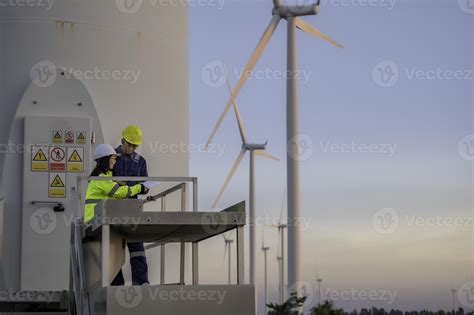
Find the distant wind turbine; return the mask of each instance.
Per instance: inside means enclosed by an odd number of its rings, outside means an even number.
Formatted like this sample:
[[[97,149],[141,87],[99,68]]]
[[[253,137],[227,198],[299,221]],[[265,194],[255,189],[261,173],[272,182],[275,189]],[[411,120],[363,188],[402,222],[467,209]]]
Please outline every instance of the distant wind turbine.
[[[223,237],[225,242],[224,255],[224,261],[225,259],[226,253],[228,256],[228,283],[230,286],[231,282],[231,256],[232,250],[231,252],[232,243],[235,241],[231,239],[226,237],[225,234],[222,234]]]
[[[249,261],[250,259],[249,268],[249,280],[250,284],[255,284],[255,258],[256,244],[255,240],[256,228],[255,188],[255,169],[254,156],[256,155],[278,161],[280,160],[265,151],[266,149],[267,143],[263,144],[256,144],[248,143],[247,140],[246,130],[241,117],[240,112],[234,99],[233,100],[233,105],[242,143],[242,149],[230,171],[223,185],[213,206],[215,208],[225,190],[246,153],[248,151],[250,156],[249,195],[249,215],[250,219],[249,236]],[[227,70],[225,69],[226,80],[230,93],[232,90],[227,74]]]
[[[279,265],[279,292],[280,304],[284,303],[285,299],[285,271],[284,267],[285,263],[285,246],[284,231],[287,226],[284,222],[282,216],[283,216],[283,212],[286,195],[286,191],[285,190],[280,211],[280,215],[279,220],[277,225],[267,225],[270,227],[278,229],[278,233],[280,244],[278,251],[277,258]]]
[[[267,251],[271,248],[267,246],[265,246],[265,242],[264,227],[262,227],[262,245],[261,250],[263,251],[264,255],[264,296],[265,312],[266,315],[267,311],[267,300],[268,280],[268,275],[267,270],[268,266],[267,261]]]

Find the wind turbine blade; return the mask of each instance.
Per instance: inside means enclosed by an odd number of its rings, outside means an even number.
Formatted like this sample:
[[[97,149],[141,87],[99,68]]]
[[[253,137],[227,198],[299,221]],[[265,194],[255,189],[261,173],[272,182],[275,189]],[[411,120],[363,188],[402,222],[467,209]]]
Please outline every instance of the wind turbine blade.
[[[254,150],[255,155],[256,155],[266,158],[272,159],[276,161],[280,161],[280,159],[268,153],[264,150]]]
[[[221,124],[223,120],[241,89],[247,80],[249,75],[254,68],[258,60],[261,56],[276,28],[281,18],[278,14],[274,14],[271,21],[267,27],[258,44],[252,54],[237,84],[234,89],[226,106],[219,118],[206,144],[206,149],[214,136],[217,130]]]
[[[218,202],[229,183],[232,178],[234,174],[245,154],[246,150],[244,149],[243,148],[236,160],[228,175],[224,184],[220,191],[218,196],[213,206],[213,208],[215,208]]]
[[[236,117],[242,142],[243,144],[247,143],[246,136],[246,130],[244,126],[242,118],[236,102],[234,98],[233,104],[234,110]],[[229,91],[230,95],[232,95],[232,89],[229,78],[227,74],[227,68],[225,68],[225,72],[227,84]]]
[[[329,42],[336,46],[340,48],[344,48],[344,46],[331,38],[307,22],[300,18],[295,18],[296,27],[305,32]]]

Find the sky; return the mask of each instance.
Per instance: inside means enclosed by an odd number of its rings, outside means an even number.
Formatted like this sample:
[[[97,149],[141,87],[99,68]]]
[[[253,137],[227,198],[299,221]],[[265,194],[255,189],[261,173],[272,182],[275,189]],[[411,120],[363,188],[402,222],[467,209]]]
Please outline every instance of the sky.
[[[308,309],[318,301],[316,274],[323,278],[323,297],[331,298],[337,306],[349,310],[372,306],[406,310],[415,309],[452,309],[452,288],[458,289],[455,305],[473,309],[474,291],[473,238],[473,157],[474,153],[473,106],[473,59],[474,3],[470,0],[321,0],[320,15],[303,18],[345,46],[340,49],[302,32],[297,33],[299,91],[301,151],[302,275],[308,295]],[[190,143],[203,146],[229,98],[222,71],[225,62],[232,85],[236,84],[242,70],[271,18],[272,1],[259,0],[203,0],[189,5]],[[286,161],[286,83],[284,77],[286,66],[286,22],[283,19],[237,101],[250,141],[258,143],[268,142],[267,151],[279,157],[281,162],[256,157],[258,246],[264,232],[269,251],[269,300],[276,302],[278,294],[277,230],[263,225],[278,222],[281,212],[285,217]],[[208,153],[200,150],[191,153],[191,175],[200,178],[200,209],[210,209],[240,149],[241,142],[233,112],[229,112],[214,140],[215,144]],[[201,255],[211,258],[201,265],[210,282],[225,283],[227,275],[223,240],[216,239],[214,246],[202,246]],[[223,208],[248,198],[249,159],[247,155],[217,206]],[[259,311],[263,310],[263,254],[258,250]]]

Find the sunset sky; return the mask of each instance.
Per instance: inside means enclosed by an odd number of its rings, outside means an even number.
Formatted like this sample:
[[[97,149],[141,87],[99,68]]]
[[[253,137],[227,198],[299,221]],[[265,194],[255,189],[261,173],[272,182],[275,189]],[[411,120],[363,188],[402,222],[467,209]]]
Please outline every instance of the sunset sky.
[[[316,279],[317,269],[322,278],[324,291],[331,290],[336,305],[347,310],[371,306],[403,309],[452,309],[451,288],[459,289],[474,280],[472,219],[473,211],[473,165],[474,145],[473,116],[473,52],[474,4],[456,0],[379,0],[369,2],[360,0],[322,1],[320,15],[303,18],[346,46],[342,50],[301,32],[297,35],[300,103],[300,131],[306,141],[308,150],[301,162],[301,209],[305,224],[302,229],[302,279],[308,282],[310,301],[314,305],[318,299]],[[225,61],[233,86],[271,17],[272,2],[259,0],[215,0],[213,5],[190,6],[190,76],[191,144],[204,144],[226,103],[229,95],[219,71]],[[248,132],[249,141],[261,143],[269,140],[268,151],[282,158],[280,162],[257,158],[257,214],[261,221],[277,223],[286,185],[285,95],[286,87],[282,75],[286,68],[286,20],[282,22],[237,100]],[[240,139],[234,115],[230,112],[214,140],[224,150],[191,153],[191,175],[200,177],[200,209],[210,209],[224,180],[240,150]],[[227,272],[223,259],[224,242],[217,238],[215,247],[202,249],[202,255],[213,258],[201,263],[202,270],[215,282],[226,282]],[[221,208],[248,198],[248,156],[241,165],[219,204]],[[277,252],[277,230],[265,227],[266,240],[271,249],[269,255],[269,296],[275,301],[278,293]],[[263,285],[263,254],[258,251],[259,285]],[[468,304],[462,296],[457,301],[457,305]],[[259,225],[258,246],[263,231]]]

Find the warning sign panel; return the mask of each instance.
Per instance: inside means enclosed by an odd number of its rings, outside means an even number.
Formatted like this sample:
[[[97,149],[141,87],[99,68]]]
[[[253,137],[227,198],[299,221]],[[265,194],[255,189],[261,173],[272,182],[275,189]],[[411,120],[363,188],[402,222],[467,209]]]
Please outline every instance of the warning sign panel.
[[[51,147],[49,152],[50,164],[50,171],[65,171],[66,169],[66,151],[64,147]]]
[[[76,139],[76,143],[79,144],[85,144],[86,142],[86,132],[80,131],[78,133],[77,131]]]
[[[65,198],[66,196],[66,174],[64,173],[50,173],[49,176],[49,197],[54,198]]]
[[[53,131],[53,136],[52,143],[55,144],[62,144],[63,142],[63,135],[62,131],[58,130],[54,130],[56,131]]]
[[[68,148],[67,149],[67,168],[69,172],[77,172],[81,173],[84,172],[84,148],[78,148],[70,147]]]
[[[49,153],[48,147],[42,146],[32,146],[31,169],[33,171],[48,171],[49,167],[48,155]]]
[[[65,143],[68,144],[74,144],[75,135],[73,131],[66,131],[65,136]]]

